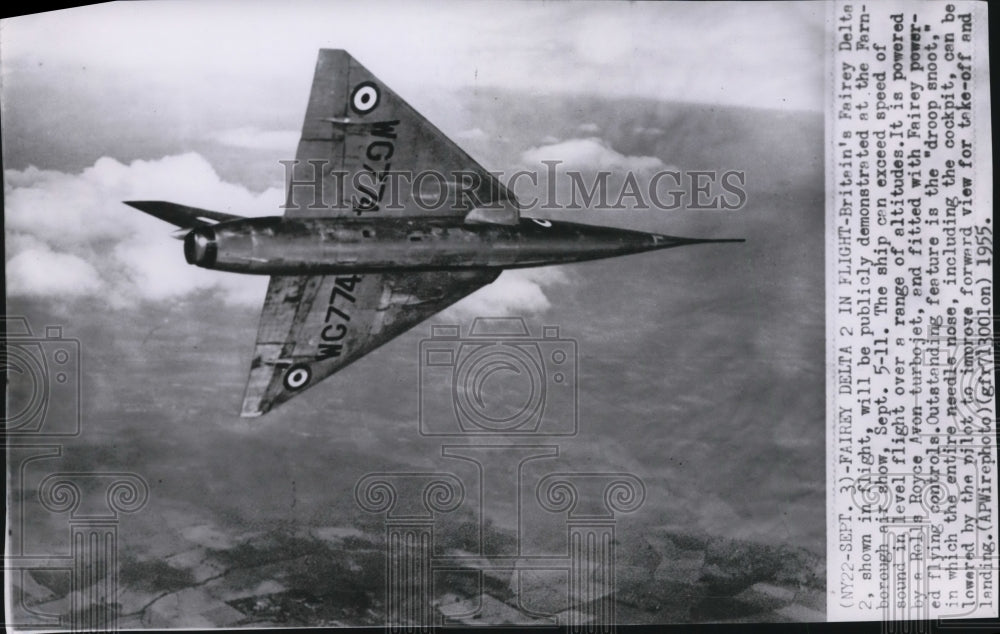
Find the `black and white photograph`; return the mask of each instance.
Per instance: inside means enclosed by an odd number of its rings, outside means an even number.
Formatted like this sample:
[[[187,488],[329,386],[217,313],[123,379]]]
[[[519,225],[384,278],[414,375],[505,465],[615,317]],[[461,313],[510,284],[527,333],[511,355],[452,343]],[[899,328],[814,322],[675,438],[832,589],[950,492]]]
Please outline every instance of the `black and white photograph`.
[[[893,14],[885,19],[889,59],[830,71],[837,45],[847,66],[867,50],[868,7],[820,2],[199,2],[163,1],[104,4],[5,18],[0,24],[5,290],[4,331],[6,494],[5,623],[15,631],[368,627],[564,626],[574,631],[611,631],[618,625],[823,622],[865,605],[885,615],[889,601],[827,580],[857,574],[893,553],[848,528],[848,502],[888,523],[898,507],[871,510],[894,484],[856,437],[933,432],[934,405],[894,411],[891,400],[861,400],[868,362],[905,381],[933,381],[904,360],[879,361],[882,320],[919,310],[887,295],[864,307],[830,289],[871,284],[876,296],[905,291],[907,303],[938,296],[936,238],[908,242],[906,285],[890,273],[897,244],[869,238],[869,203],[830,202],[832,196],[867,196],[865,109],[892,117],[893,86],[929,75],[936,49],[906,17],[906,62],[892,77]],[[966,273],[940,265],[944,294],[977,307],[978,340],[992,342],[992,232],[985,252],[989,211],[947,199]],[[919,457],[909,484],[930,515],[996,498],[995,479],[967,491],[957,482],[929,480],[936,457]],[[955,398],[990,396],[946,433],[995,434],[991,370]],[[995,581],[995,517],[984,510],[978,525],[984,577]],[[891,195],[871,204],[871,236],[894,226]],[[934,219],[939,210],[898,192],[900,218]],[[892,337],[929,335],[900,316],[885,346],[914,347]],[[845,134],[859,149],[830,161],[831,134]],[[962,4],[933,25],[955,30],[962,55]],[[859,245],[888,253],[882,268],[861,256]],[[989,580],[975,616],[997,603]],[[995,453],[982,448],[975,458],[995,471]],[[877,63],[891,68],[882,88]]]

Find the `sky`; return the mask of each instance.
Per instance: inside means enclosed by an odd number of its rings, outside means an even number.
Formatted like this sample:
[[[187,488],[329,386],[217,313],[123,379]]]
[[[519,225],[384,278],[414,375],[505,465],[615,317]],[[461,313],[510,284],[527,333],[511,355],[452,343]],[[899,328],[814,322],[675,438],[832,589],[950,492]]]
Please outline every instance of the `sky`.
[[[564,444],[569,468],[609,468],[641,474],[647,484],[646,521],[806,547],[822,554],[825,542],[823,248],[823,6],[819,3],[516,3],[143,2],[105,5],[9,19],[0,22],[6,278],[9,310],[80,337],[87,356],[83,410],[89,431],[67,455],[74,468],[133,469],[152,482],[151,502],[140,533],[123,535],[134,550],[156,552],[157,537],[197,518],[227,529],[227,522],[341,522],[354,482],[372,465],[423,466],[440,448],[414,430],[418,344],[426,324],[251,424],[236,417],[267,278],[213,272],[187,265],[169,226],[121,204],[125,200],[159,199],[242,215],[278,214],[285,193],[281,159],[293,158],[318,48],[344,48],[489,170],[511,172],[553,157],[578,170],[737,169],[747,172],[747,206],[737,211],[638,211],[551,212],[556,217],[691,237],[745,237],[746,244],[689,247],[592,263],[508,272],[440,317],[465,324],[474,316],[517,315],[535,324],[556,324],[580,345],[580,438]]]
[[[822,108],[820,68],[824,7],[815,3],[672,3],[666,6],[661,3],[572,2],[432,2],[416,5],[404,2],[342,3],[316,2],[256,3],[167,1],[147,3],[108,4],[10,19],[4,25],[4,64],[24,62],[99,67],[122,73],[155,73],[162,82],[189,82],[194,71],[203,76],[226,75],[233,82],[304,74],[318,47],[347,48],[401,94],[413,94],[412,88],[499,87],[558,92],[594,92],[699,102],[818,110]]]

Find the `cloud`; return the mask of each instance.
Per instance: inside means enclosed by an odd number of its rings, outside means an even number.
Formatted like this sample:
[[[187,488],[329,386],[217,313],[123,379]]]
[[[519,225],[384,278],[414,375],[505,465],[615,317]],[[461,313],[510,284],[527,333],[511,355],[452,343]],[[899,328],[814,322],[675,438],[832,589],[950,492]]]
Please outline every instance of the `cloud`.
[[[551,305],[544,288],[551,285],[569,283],[569,278],[565,271],[558,267],[544,267],[540,268],[507,270],[496,281],[477,291],[447,310],[454,318],[463,319],[475,317],[510,316],[545,312]]]
[[[633,133],[638,135],[659,136],[663,135],[666,131],[661,128],[657,127],[653,127],[635,126],[633,129]]]
[[[580,124],[577,129],[581,133],[593,135],[598,134],[601,130],[600,126],[595,123],[591,122]]]
[[[11,295],[56,296],[78,296],[92,294],[100,290],[103,283],[96,269],[80,257],[70,254],[54,252],[44,246],[36,248],[30,248],[21,251],[6,263],[7,290]]]
[[[480,128],[476,127],[471,129],[461,131],[453,136],[457,139],[464,140],[481,141],[486,140],[489,136]]]
[[[241,304],[260,303],[266,287],[266,278],[217,273],[185,264],[181,243],[170,238],[172,227],[122,204],[123,200],[159,199],[243,215],[254,216],[280,213],[283,192],[272,188],[257,195],[243,187],[221,180],[209,163],[198,154],[190,153],[149,161],[135,161],[127,165],[106,157],[77,174],[34,168],[5,171],[6,275],[10,295],[61,297],[100,292],[114,305],[180,298],[196,290],[217,289],[226,302]]]
[[[558,210],[570,210],[574,213],[591,208],[599,209],[611,206],[624,209],[643,208],[651,202],[648,193],[660,180],[657,174],[680,171],[655,156],[629,155],[616,151],[605,141],[596,137],[570,139],[533,147],[521,153],[518,161],[533,177],[516,179],[514,190],[526,214],[561,220],[581,221],[579,217],[572,219]],[[662,195],[662,188],[656,187],[657,195]]]
[[[245,149],[266,150],[273,150],[291,152],[297,147],[300,132],[292,130],[262,130],[252,126],[247,126],[215,132],[212,136],[213,140],[223,145]]]
[[[574,139],[532,148],[522,153],[521,160],[526,165],[536,166],[547,160],[559,160],[562,168],[615,171],[638,171],[651,172],[666,168],[666,164],[659,157],[645,156],[630,156],[622,154],[609,147],[603,140],[595,137]]]

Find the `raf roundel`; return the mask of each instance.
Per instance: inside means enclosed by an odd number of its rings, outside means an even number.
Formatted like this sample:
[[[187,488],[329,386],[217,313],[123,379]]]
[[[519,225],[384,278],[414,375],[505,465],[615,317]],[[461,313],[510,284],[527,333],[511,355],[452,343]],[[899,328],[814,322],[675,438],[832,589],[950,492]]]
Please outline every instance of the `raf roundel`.
[[[378,105],[380,98],[380,93],[378,87],[372,82],[364,82],[359,84],[353,89],[350,102],[352,110],[358,114],[364,114],[370,112]]]
[[[286,388],[293,391],[298,390],[304,387],[308,384],[311,375],[307,366],[301,365],[297,365],[289,369],[284,378],[284,384]]]

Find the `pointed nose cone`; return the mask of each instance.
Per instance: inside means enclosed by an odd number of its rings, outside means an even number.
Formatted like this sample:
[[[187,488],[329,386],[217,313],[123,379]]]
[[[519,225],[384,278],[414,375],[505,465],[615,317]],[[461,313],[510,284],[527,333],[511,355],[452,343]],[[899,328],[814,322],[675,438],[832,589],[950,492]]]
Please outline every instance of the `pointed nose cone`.
[[[628,252],[640,252],[664,249],[688,245],[735,242],[745,242],[745,239],[726,238],[722,239],[698,238],[689,238],[650,233],[630,232],[634,234],[626,238]]]
[[[658,249],[697,244],[726,243],[740,243],[745,242],[745,239],[739,238],[722,238],[718,239],[704,238],[689,238],[670,236],[658,234],[647,234],[652,241],[651,249]]]
[[[625,255],[689,245],[723,242],[743,242],[743,239],[722,239],[688,238],[624,229],[601,227],[582,227],[578,225],[572,229],[581,233],[581,238],[578,249],[586,253],[582,259],[592,259]]]

